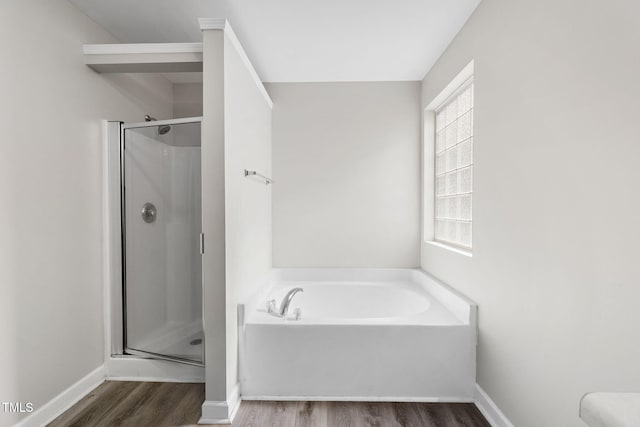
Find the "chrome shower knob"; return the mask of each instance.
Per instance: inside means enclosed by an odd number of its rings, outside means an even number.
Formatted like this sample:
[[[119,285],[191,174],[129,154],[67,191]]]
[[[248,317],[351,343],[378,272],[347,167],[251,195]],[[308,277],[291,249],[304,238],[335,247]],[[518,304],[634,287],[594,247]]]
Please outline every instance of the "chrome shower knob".
[[[152,203],[148,202],[143,205],[141,212],[141,216],[144,222],[147,223],[152,223],[156,220],[157,212],[156,208]]]

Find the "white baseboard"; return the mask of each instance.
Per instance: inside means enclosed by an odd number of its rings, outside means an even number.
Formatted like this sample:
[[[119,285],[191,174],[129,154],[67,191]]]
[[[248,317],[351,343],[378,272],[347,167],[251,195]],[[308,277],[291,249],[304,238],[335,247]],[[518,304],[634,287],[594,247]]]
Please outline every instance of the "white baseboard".
[[[239,384],[235,384],[234,388],[226,401],[212,401],[206,400],[202,406],[202,415],[197,424],[222,424],[226,425],[232,423],[234,419],[241,402],[239,391]]]
[[[230,409],[229,418],[232,423],[239,408],[242,400],[240,396],[240,387],[238,382],[234,387],[231,394],[228,399],[228,406]]]
[[[222,424],[227,425],[231,423],[227,401],[213,401],[205,400],[202,405],[202,414],[198,424]]]
[[[514,426],[498,407],[495,403],[481,387],[476,383],[476,399],[475,404],[490,424],[493,427],[514,427]]]
[[[48,424],[76,403],[95,388],[105,381],[105,367],[102,365],[97,368],[66,389],[22,420],[13,426],[16,427],[39,427]]]

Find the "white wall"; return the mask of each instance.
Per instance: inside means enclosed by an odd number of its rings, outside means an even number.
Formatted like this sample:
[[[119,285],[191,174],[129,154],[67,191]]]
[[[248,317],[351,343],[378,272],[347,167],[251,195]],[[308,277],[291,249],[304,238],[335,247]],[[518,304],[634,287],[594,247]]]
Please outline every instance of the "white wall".
[[[420,239],[420,183],[420,82],[385,82],[380,83],[292,83],[268,84],[267,88],[274,102],[273,119],[273,166],[275,183],[273,189],[273,237],[274,265],[278,267],[415,267],[419,265]]]
[[[271,268],[271,192],[269,187],[244,177],[244,169],[257,170],[267,175],[271,173],[271,107],[264,89],[252,73],[252,67],[246,62],[241,49],[234,41],[228,27],[223,30],[203,30],[203,121],[202,130],[203,226],[205,235],[204,272],[204,320],[206,371],[206,400],[203,405],[203,421],[212,422],[228,419],[233,390],[238,382],[237,339],[237,304],[244,301],[255,293],[259,284]]]
[[[640,206],[637,195],[640,122],[637,118],[640,95],[638,50],[640,3],[621,0],[602,2],[592,0],[536,1],[484,0],[423,82],[423,107],[473,58],[475,62],[474,218],[473,255],[472,259],[429,245],[422,246],[422,266],[479,303],[478,382],[517,427],[582,426],[578,418],[578,401],[585,392],[596,390],[633,391],[640,390],[640,343],[637,339],[640,268],[637,258],[640,226],[636,219]]]
[[[271,205],[272,184],[268,186],[258,180],[244,177],[244,169],[257,171],[271,177],[271,128],[272,111],[260,82],[255,80],[248,65],[243,61],[241,53],[225,31],[224,54],[225,81],[224,86],[225,112],[225,184],[226,254],[227,378],[227,397],[238,383],[238,355],[237,304],[245,302],[257,292],[258,288],[264,281],[272,266]]]
[[[171,84],[162,77],[98,75],[83,64],[82,43],[111,43],[116,40],[64,0],[26,0],[0,3],[0,49],[3,63],[0,69],[0,113],[3,125],[0,153],[0,321],[3,331],[0,341],[0,397],[2,401],[33,402],[36,409],[103,363],[102,256],[101,119],[140,121],[146,113],[160,118],[171,117]],[[0,411],[0,425],[14,424],[20,417]]]
[[[191,117],[202,116],[203,100],[203,87],[202,83],[177,83],[173,85],[173,118]]]

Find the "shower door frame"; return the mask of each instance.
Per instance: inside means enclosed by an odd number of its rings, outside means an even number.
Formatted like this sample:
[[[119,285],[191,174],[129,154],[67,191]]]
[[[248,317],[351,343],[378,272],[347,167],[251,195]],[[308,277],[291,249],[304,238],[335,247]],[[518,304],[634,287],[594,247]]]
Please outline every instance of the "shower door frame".
[[[131,129],[147,128],[167,125],[171,126],[183,124],[202,123],[202,116],[184,118],[131,123],[117,122],[119,126],[118,139],[118,158],[119,216],[120,235],[118,241],[119,251],[120,277],[119,298],[112,293],[112,318],[111,351],[110,358],[130,358],[153,359],[179,363],[200,368],[204,368],[204,350],[203,353],[203,361],[199,362],[189,359],[129,348],[127,344],[127,309],[126,294],[127,290],[126,269],[126,203],[125,198],[126,194],[125,175],[125,131]],[[202,256],[202,245],[199,255]],[[204,273],[201,268],[201,278]],[[199,238],[202,239],[202,231]],[[199,228],[202,230],[202,223]]]

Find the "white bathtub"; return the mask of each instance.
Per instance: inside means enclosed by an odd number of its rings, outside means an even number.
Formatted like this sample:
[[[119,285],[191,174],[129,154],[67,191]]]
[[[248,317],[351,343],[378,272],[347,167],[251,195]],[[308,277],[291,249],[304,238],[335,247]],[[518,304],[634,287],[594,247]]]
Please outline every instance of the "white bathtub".
[[[274,269],[271,288],[244,307],[240,338],[240,363],[241,393],[243,399],[295,400],[377,400],[400,401],[473,401],[475,385],[476,324],[477,308],[473,303],[420,270],[386,269]],[[300,320],[278,318],[267,313],[264,306],[268,299],[275,298],[279,307],[285,292],[299,286],[305,291],[294,296],[289,309],[291,315],[297,307],[303,311]]]

